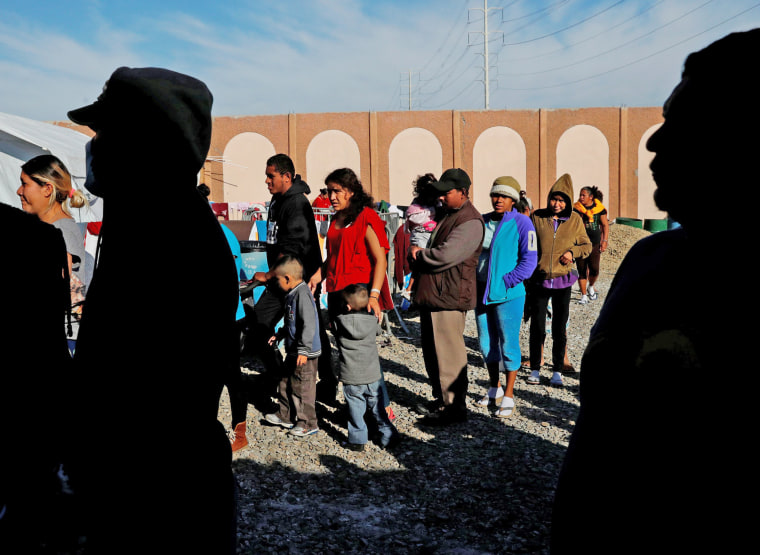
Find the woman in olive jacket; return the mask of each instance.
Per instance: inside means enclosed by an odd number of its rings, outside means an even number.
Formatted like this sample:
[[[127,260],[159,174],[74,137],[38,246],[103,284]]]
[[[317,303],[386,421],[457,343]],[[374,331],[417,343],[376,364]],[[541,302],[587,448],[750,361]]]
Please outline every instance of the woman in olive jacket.
[[[571,177],[564,173],[551,188],[546,208],[537,210],[530,216],[536,230],[538,245],[538,265],[530,281],[531,298],[530,307],[530,338],[529,342],[531,374],[527,381],[532,384],[538,384],[545,334],[547,304],[552,301],[552,335],[553,339],[552,358],[554,370],[550,383],[557,386],[563,386],[562,371],[567,340],[566,327],[568,321],[571,289],[578,277],[572,270],[574,259],[588,256],[592,248],[581,217],[571,209],[574,197]]]

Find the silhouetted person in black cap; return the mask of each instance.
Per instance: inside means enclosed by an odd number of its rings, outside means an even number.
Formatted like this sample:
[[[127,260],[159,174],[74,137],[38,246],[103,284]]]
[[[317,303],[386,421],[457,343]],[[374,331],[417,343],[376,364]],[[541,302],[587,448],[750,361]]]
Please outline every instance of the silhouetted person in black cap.
[[[741,553],[754,541],[753,528],[745,521],[753,519],[757,472],[748,445],[753,443],[755,399],[747,400],[742,389],[756,390],[751,385],[754,352],[746,337],[757,329],[745,317],[758,315],[752,297],[754,271],[747,287],[742,287],[736,271],[729,290],[714,287],[713,271],[752,266],[750,223],[755,221],[751,194],[757,178],[756,161],[760,146],[760,110],[758,106],[755,69],[760,51],[760,30],[732,34],[687,57],[681,81],[663,107],[664,122],[646,144],[655,155],[651,167],[656,184],[655,202],[683,227],[649,236],[633,246],[618,270],[583,357],[580,384],[580,413],[569,445],[556,494],[552,530],[552,554],[691,553]],[[721,213],[710,200],[733,190],[750,201],[748,205]],[[746,362],[737,360],[741,351],[748,355]]]
[[[93,180],[88,187],[105,199],[101,240],[74,362],[81,379],[81,458],[71,479],[83,489],[90,512],[88,547],[95,553],[232,553],[234,549],[234,492],[230,445],[222,425],[217,420],[218,401],[226,375],[237,363],[235,317],[238,300],[238,282],[233,258],[220,225],[195,187],[210,144],[212,95],[203,83],[191,77],[159,68],[121,68],[113,72],[97,102],[69,113],[71,120],[96,130],[91,146]],[[136,176],[175,217],[162,221],[133,201]]]

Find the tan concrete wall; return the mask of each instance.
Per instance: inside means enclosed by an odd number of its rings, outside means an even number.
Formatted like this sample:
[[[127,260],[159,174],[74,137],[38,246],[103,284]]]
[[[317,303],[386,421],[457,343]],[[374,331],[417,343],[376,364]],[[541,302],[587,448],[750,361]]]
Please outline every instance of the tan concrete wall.
[[[481,211],[489,210],[488,191],[494,179],[502,175],[513,175],[524,187],[536,208],[544,206],[549,189],[561,173],[569,172],[573,178],[576,196],[583,185],[598,185],[603,191],[610,216],[657,218],[665,216],[656,209],[652,200],[654,185],[648,166],[652,156],[645,148],[646,140],[662,121],[661,108],[596,108],[549,110],[429,111],[330,113],[215,118],[209,158],[199,177],[211,187],[211,199],[218,202],[263,202],[269,199],[264,182],[264,161],[274,152],[284,152],[293,158],[297,171],[310,184],[313,198],[328,172],[339,167],[350,167],[356,171],[365,187],[377,199],[405,205],[411,201],[413,182],[417,175],[430,171],[438,175],[449,167],[462,167],[474,180],[470,198]]]
[[[490,209],[489,191],[494,180],[498,177],[506,175],[514,177],[527,192],[529,197],[536,199],[538,193],[539,173],[539,112],[529,110],[501,111],[485,111],[457,112],[461,130],[461,167],[469,173],[473,181],[473,189],[470,195],[478,209],[485,212]]]
[[[652,108],[628,108],[622,110],[626,141],[626,147],[623,151],[626,155],[625,164],[620,164],[624,170],[621,174],[621,189],[626,194],[622,198],[620,207],[621,215],[636,214],[630,217],[649,218],[660,218],[666,215],[657,209],[652,198],[655,186],[649,166],[654,155],[645,149],[646,141],[662,122],[661,107]]]

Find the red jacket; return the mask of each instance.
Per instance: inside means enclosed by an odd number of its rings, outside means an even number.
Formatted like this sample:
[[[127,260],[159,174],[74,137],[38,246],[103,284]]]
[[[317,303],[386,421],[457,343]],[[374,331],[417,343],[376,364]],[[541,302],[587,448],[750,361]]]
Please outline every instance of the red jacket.
[[[371,282],[372,276],[372,262],[367,250],[365,236],[368,225],[372,228],[386,253],[391,249],[385,231],[385,225],[375,211],[370,208],[365,208],[359,215],[356,220],[347,227],[338,230],[332,221],[327,234],[327,259],[326,292],[332,292],[339,291],[351,284],[367,284]],[[385,310],[393,306],[389,288],[386,279],[383,285],[379,301],[381,309]]]

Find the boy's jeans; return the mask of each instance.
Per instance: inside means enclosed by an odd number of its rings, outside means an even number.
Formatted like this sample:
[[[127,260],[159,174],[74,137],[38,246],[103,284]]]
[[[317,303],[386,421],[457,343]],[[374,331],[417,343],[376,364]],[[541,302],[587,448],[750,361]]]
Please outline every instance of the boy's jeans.
[[[365,412],[370,412],[377,425],[380,436],[380,443],[384,448],[398,432],[389,420],[385,408],[384,392],[382,386],[382,379],[370,384],[364,385],[343,385],[343,392],[348,408],[348,442],[354,444],[366,444],[368,440],[368,431],[364,418]]]

